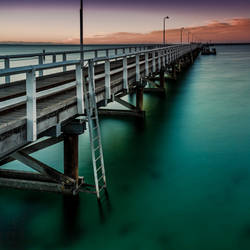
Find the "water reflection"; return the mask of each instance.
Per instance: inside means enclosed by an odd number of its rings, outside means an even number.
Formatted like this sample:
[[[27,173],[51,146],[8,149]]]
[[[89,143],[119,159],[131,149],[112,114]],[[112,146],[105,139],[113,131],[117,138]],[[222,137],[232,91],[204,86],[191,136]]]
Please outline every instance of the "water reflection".
[[[101,196],[101,198],[97,200],[99,212],[100,219],[100,223],[103,224],[105,223],[109,215],[111,214],[112,210],[110,198],[107,189],[105,189],[105,190]]]
[[[74,196],[70,195],[64,195],[63,198],[63,223],[64,221],[63,228],[63,238],[65,242],[66,243],[70,243],[81,235],[81,238],[84,237],[84,232],[83,234],[80,230],[81,228],[79,224],[80,223],[79,218],[80,216],[80,199],[79,194]],[[84,212],[85,211],[81,211],[82,212]]]

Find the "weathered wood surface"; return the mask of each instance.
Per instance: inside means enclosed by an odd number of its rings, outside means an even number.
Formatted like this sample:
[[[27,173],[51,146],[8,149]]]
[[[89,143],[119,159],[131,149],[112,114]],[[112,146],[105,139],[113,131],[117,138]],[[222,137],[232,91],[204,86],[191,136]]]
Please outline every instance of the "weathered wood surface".
[[[56,95],[50,95],[37,99],[37,137],[45,131],[58,124],[61,124],[78,115],[77,108],[76,88],[73,87],[66,90],[56,93]],[[21,104],[15,105],[7,109],[0,108],[0,159],[29,144],[27,141],[26,103],[22,103]],[[63,72],[41,77],[37,77],[37,94],[41,91],[63,85],[70,82],[75,81],[75,70],[70,70],[72,71]],[[121,59],[111,61],[110,66],[112,72],[111,77],[111,94],[118,94],[124,91],[123,80],[123,60]],[[0,102],[14,98],[26,95],[26,88],[25,81],[20,81],[0,86]],[[96,97],[97,103],[104,103],[105,97],[105,63],[95,64],[95,75]],[[128,57],[128,66],[131,66],[128,70],[128,84],[130,89],[136,88],[136,56]],[[145,55],[140,55],[140,77],[144,79],[145,73]],[[152,54],[150,54],[148,63],[149,73],[153,72]],[[156,71],[159,71],[159,65],[164,62],[157,59],[155,62]],[[88,70],[86,67],[83,72],[85,79],[88,75]],[[173,62],[169,61],[169,64]]]
[[[44,131],[77,115],[77,109],[76,90],[74,86],[73,88],[55,95],[47,96],[46,98],[38,99],[37,104],[37,116],[38,120],[37,125],[37,130],[38,136]],[[4,155],[13,152],[27,144],[26,119],[26,106],[24,102],[23,105],[18,105],[10,109],[1,111],[1,106],[0,109],[0,158]],[[37,79],[37,92],[73,81],[75,80],[75,74],[73,70],[68,72],[54,74],[50,76],[45,76]],[[18,82],[11,83],[0,87],[0,101],[8,100],[8,99],[20,96],[26,95],[25,81],[20,81]],[[104,64],[95,65],[95,75],[99,75],[100,79],[96,79],[96,88],[97,102],[102,102],[105,98],[104,75]],[[123,78],[122,71],[121,71],[111,76],[111,92],[115,94],[123,90]],[[129,78],[129,83],[133,85],[135,81],[135,67],[128,70]],[[111,62],[111,70],[122,69],[122,60]],[[135,62],[135,58],[131,58],[128,60],[130,65]],[[87,76],[87,69],[84,70],[84,75]],[[144,71],[143,66],[140,71]]]

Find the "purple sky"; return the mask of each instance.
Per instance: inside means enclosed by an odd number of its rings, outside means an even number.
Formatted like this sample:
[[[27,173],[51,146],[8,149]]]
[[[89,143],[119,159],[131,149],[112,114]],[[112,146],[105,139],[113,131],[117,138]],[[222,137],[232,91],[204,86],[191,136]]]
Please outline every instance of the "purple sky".
[[[159,9],[166,8],[193,9],[203,9],[204,7],[215,10],[217,9],[230,10],[231,8],[244,11],[247,7],[250,13],[250,1],[248,0],[211,0],[207,1],[195,0],[176,0],[172,1],[162,0],[125,0],[121,1],[117,0],[84,0],[84,6],[88,8],[90,7],[93,8],[122,8],[131,9],[135,8],[140,9]],[[0,7],[22,7],[27,6],[31,7],[42,6],[46,6],[50,7],[54,6],[77,7],[79,4],[79,0],[0,0]]]
[[[162,18],[167,15],[171,17],[167,22],[167,29],[178,29],[183,26],[187,29],[191,27],[208,25],[215,22],[226,23],[230,23],[232,19],[245,18],[250,18],[250,0],[211,0],[207,1],[201,0],[131,0],[83,0],[84,6],[84,37],[86,38],[107,35],[118,32],[147,33],[162,29]],[[79,38],[79,6],[80,0],[0,0],[0,41],[43,41],[70,42]]]

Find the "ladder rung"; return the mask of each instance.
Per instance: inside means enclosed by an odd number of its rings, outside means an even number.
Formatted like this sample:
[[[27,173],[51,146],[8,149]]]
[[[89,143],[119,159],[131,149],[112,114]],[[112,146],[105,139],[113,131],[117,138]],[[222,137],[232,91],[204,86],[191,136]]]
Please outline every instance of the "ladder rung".
[[[95,141],[100,138],[97,136],[92,140]]]
[[[105,175],[102,175],[98,180],[98,182],[105,177],[103,176]]]
[[[99,159],[101,159],[101,155],[95,159],[96,163]]]
[[[106,189],[106,185],[104,185],[99,189],[99,194],[105,187]]]
[[[102,164],[96,171],[99,172],[102,168]]]
[[[97,126],[92,129],[95,130],[98,128],[98,127]]]

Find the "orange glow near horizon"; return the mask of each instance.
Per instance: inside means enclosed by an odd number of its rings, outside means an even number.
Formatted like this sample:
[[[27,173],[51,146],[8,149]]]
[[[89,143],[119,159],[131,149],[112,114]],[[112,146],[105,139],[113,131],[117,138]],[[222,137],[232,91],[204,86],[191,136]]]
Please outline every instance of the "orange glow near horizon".
[[[33,42],[75,44],[79,44],[79,10],[59,9],[56,11],[52,9],[31,11],[27,10],[14,9],[12,10],[0,10],[0,23],[5,25],[0,25],[0,42]],[[84,44],[116,44],[147,43],[162,43],[162,17],[165,12],[146,12],[132,11],[128,12],[105,10],[90,10],[85,12],[84,31]],[[166,34],[168,43],[180,43],[180,28],[184,26],[183,42],[187,42],[187,31],[191,32],[195,37],[195,39],[204,42],[210,41],[222,43],[250,43],[250,18],[246,17],[228,19],[224,17],[223,19],[215,18],[214,21],[210,19],[206,22],[206,17],[203,17],[204,13],[196,13],[196,16],[191,16],[180,11],[179,13],[172,12],[173,18],[170,18],[167,23],[167,30]],[[114,22],[114,20],[119,20],[119,22]]]
[[[250,43],[250,18],[236,18],[238,19],[233,19],[226,22],[222,22],[214,21],[208,25],[192,27],[185,27],[183,34],[183,43],[187,42],[187,31],[192,33],[195,41],[207,42],[211,40],[212,42],[221,43]],[[90,37],[86,37],[83,41],[87,44],[119,44],[126,43],[124,44],[139,43],[162,43],[162,30],[158,30],[147,33],[139,33],[121,32],[113,33],[105,35],[98,35]],[[167,43],[180,43],[180,29],[171,29],[166,31]],[[79,43],[79,39],[72,39],[63,41],[64,43],[75,44]],[[192,39],[190,34],[190,41]]]

